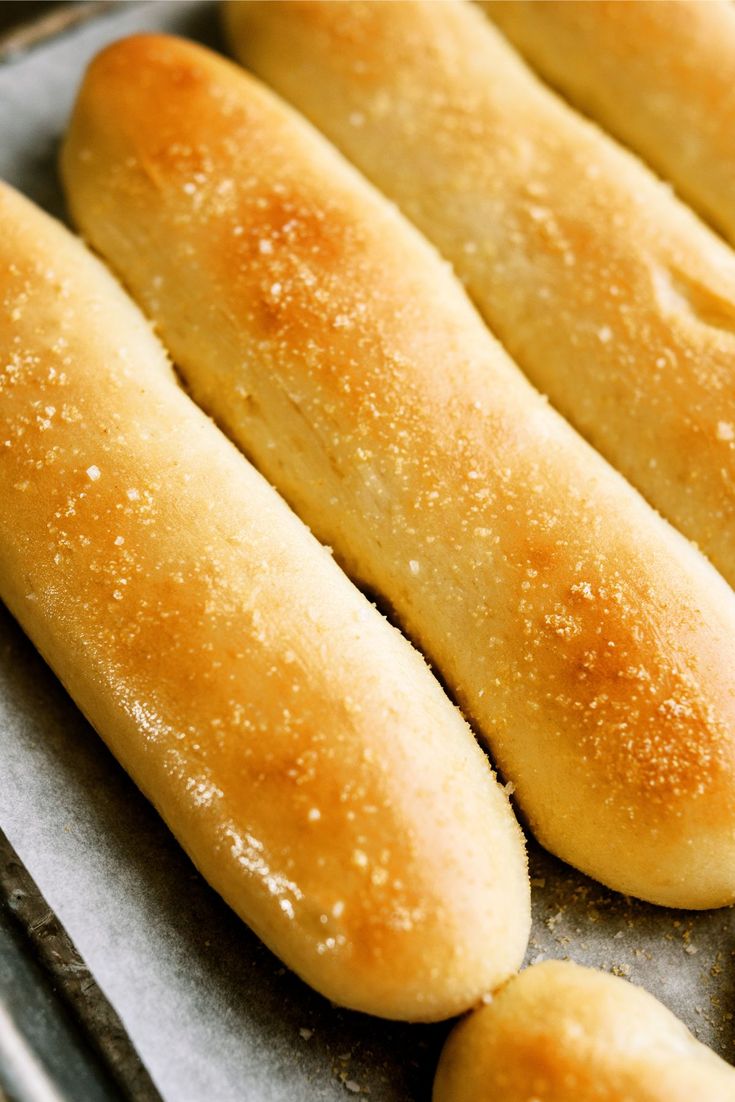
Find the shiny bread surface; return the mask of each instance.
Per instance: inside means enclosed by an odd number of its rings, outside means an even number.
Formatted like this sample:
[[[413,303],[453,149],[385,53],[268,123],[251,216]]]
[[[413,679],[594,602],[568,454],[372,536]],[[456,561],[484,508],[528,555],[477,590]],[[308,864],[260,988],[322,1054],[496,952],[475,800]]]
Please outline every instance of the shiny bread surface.
[[[63,152],[63,174],[73,217],[93,246],[112,264],[158,328],[195,400],[214,415],[357,580],[380,594],[441,675],[487,741],[531,828],[552,851],[618,890],[671,906],[708,907],[735,900],[735,596],[711,566],[551,410],[490,335],[450,270],[421,236],[310,127],[257,82],[212,52],[174,38],[143,36],[116,43],[94,59],[81,88]]]
[[[529,929],[529,890],[521,835],[508,803],[469,730],[413,649],[358,592],[286,504],[182,391],[150,326],[101,264],[68,231],[5,185],[0,185],[0,595],[107,744],[155,806],[211,885],[290,967],[335,1002],[383,1016],[423,1020],[453,1016],[514,971],[522,959]]]

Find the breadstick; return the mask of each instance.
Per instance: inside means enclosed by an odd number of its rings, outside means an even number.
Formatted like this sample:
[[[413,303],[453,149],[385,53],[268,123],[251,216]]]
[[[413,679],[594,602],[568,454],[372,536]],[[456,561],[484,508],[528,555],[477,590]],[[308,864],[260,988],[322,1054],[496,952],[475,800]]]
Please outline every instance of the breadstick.
[[[531,967],[509,981],[487,1004],[455,1027],[444,1048],[434,1084],[433,1102],[695,1102],[732,1102],[735,1097],[735,1070],[694,1038],[670,1011],[644,990],[609,974],[557,961],[550,961]]]
[[[429,237],[452,263],[487,322],[531,380],[598,450],[667,518],[706,553],[731,584],[735,585],[735,255],[668,192],[638,161],[556,99],[530,73],[480,11],[465,3],[295,3],[234,3],[227,8],[232,45],[243,60],[316,123]]]
[[[415,230],[302,120],[242,71],[209,51],[173,38],[141,36],[115,44],[94,60],[83,82],[63,151],[63,174],[73,217],[96,249],[109,260],[158,327],[196,401],[213,414],[355,577],[387,600],[483,733],[535,833],[554,852],[615,888],[662,903],[702,908],[735,900],[735,667],[735,596],[701,555],[673,530],[546,405],[488,333],[448,268]]]
[[[735,8],[730,0],[675,0],[638,0],[634,3],[564,0],[493,2],[481,5],[524,56],[568,98],[642,156],[731,241],[735,243],[735,79]]]
[[[4,185],[0,185],[0,365],[0,502],[0,595],[108,745],[159,811],[208,881],[274,951],[309,983],[338,1003],[384,1016],[421,1020],[451,1016],[515,970],[522,958],[529,929],[529,896],[522,839],[506,798],[469,730],[410,646],[359,593],[280,498],[178,387],[162,350],[145,321],[99,262],[61,226]]]

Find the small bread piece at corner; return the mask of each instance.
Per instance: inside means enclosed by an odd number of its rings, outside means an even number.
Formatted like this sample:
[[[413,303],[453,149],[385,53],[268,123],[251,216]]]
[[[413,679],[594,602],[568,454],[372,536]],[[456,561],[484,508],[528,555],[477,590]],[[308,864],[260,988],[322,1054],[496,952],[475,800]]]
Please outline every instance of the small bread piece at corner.
[[[551,961],[532,966],[511,980],[484,1006],[471,1014],[454,1029],[444,1047],[434,1083],[433,1102],[735,1102],[735,1070],[697,1040],[675,1016],[650,994],[622,979],[570,963]]]
[[[483,0],[481,6],[531,65],[574,104],[634,150],[677,189],[683,197],[735,245],[735,5],[729,0],[638,0],[628,3],[606,0]]]
[[[536,393],[485,327],[450,270],[420,234],[301,118],[241,69],[199,46],[166,36],[139,36],[113,44],[93,61],[83,82],[64,147],[61,167],[73,218],[96,249],[106,257],[156,324],[195,400],[211,413],[357,579],[385,598],[482,733],[535,834],[555,853],[616,889],[670,906],[709,907],[735,901],[735,595],[707,561],[664,521]]]
[[[68,231],[5,185],[0,189],[0,595],[107,744],[161,814],[208,881],[286,964],[334,1002],[382,1016],[424,1021],[453,1016],[519,967],[529,932],[529,888],[522,837],[509,805],[471,733],[418,655],[357,590],[283,501],[179,387],[162,349],[145,320],[106,270]]]

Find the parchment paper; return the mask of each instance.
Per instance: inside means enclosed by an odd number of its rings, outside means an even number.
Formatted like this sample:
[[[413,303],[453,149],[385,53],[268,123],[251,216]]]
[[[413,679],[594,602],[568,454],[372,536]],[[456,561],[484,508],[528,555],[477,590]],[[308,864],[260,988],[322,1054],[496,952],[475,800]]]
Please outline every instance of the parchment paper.
[[[105,749],[10,617],[0,608],[0,824],[63,923],[122,1020],[166,1102],[292,1102],[365,1096],[384,1102],[429,1101],[432,1075],[447,1026],[406,1026],[334,1009],[283,968],[203,882],[159,819]],[[663,910],[617,897],[530,845],[534,895],[534,929],[528,960],[566,956],[625,975],[662,999],[702,1039],[727,1058],[733,1058],[735,916],[731,910],[696,914]],[[214,4],[160,2],[124,5],[0,68],[0,175],[57,215],[64,212],[55,169],[56,149],[85,63],[104,43],[140,29],[165,28],[221,48]]]

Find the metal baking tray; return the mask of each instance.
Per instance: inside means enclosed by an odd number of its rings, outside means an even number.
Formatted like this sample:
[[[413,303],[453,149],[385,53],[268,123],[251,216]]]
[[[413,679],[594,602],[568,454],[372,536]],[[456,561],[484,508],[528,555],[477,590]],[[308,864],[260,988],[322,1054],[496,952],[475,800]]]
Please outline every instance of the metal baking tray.
[[[29,962],[23,978],[0,970],[0,1036],[3,1010],[14,1006],[17,1025],[21,992],[49,988],[62,994],[60,1016],[69,1016],[69,1037],[61,1042],[62,1066],[82,1057],[98,1076],[103,1097],[155,1098],[156,1089],[166,1102],[287,1102],[368,1097],[375,1102],[429,1102],[434,1067],[449,1025],[419,1026],[384,1022],[334,1008],[285,969],[204,883],[155,813],[118,766],[7,613],[0,609],[0,825],[18,856],[6,851],[6,863],[25,864],[48,904],[46,915],[74,966],[57,968],[27,933],[15,933]],[[647,988],[677,1014],[696,1035],[726,1058],[733,1058],[735,919],[732,909],[701,913],[670,911],[629,900],[605,890],[529,842],[535,920],[527,961],[563,957],[611,971]],[[107,42],[142,29],[170,30],[223,50],[214,3],[161,1],[150,3],[86,4],[81,18],[48,24],[15,38],[14,50],[0,54],[0,175],[56,215],[65,216],[55,165],[58,143],[85,63]],[[18,877],[0,877],[7,912]]]

